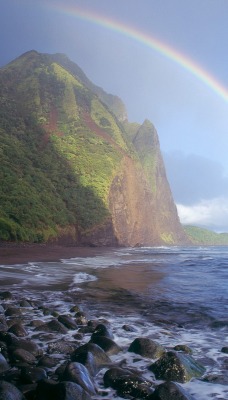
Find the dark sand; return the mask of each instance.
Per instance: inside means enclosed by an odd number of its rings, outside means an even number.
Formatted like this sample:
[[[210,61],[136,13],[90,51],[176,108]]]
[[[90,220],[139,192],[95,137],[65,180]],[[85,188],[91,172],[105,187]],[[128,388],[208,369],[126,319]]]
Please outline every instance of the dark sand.
[[[77,257],[91,257],[103,253],[108,250],[107,248],[87,247],[66,246],[50,244],[19,244],[9,243],[7,244],[0,244],[0,264],[3,265],[21,264],[31,262],[45,262],[57,261],[61,259],[65,259]]]

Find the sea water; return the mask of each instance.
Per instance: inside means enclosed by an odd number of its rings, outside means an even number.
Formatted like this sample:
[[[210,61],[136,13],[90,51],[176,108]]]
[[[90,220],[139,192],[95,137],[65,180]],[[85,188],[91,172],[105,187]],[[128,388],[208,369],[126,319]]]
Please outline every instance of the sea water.
[[[22,265],[0,266],[1,288],[23,296],[36,298],[46,302],[49,306],[55,304],[62,313],[69,308],[69,300],[73,303],[79,302],[90,318],[103,317],[110,321],[118,344],[126,349],[135,338],[140,336],[149,337],[165,346],[167,350],[178,344],[186,344],[192,349],[194,358],[206,367],[206,380],[194,379],[183,385],[186,391],[195,396],[196,400],[217,399],[228,399],[228,355],[221,352],[221,348],[228,345],[227,339],[228,325],[228,286],[227,282],[228,262],[228,247],[157,247],[98,250],[97,255],[93,257],[77,257],[56,262],[32,262]],[[147,367],[149,361],[139,358],[136,367],[151,379]],[[128,366],[133,362],[134,355],[126,351],[124,356]],[[134,328],[135,332],[126,332],[122,328],[125,323]],[[120,362],[124,355],[121,353],[113,358],[115,362]],[[101,379],[98,375],[98,386]]]

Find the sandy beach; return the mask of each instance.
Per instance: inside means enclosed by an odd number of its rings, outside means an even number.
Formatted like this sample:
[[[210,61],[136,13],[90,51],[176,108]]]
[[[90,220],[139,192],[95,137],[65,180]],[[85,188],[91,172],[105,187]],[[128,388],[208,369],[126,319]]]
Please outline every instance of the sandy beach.
[[[46,262],[57,261],[64,258],[83,257],[90,257],[107,251],[107,248],[87,247],[65,246],[61,245],[47,244],[29,244],[1,243],[0,248],[0,264],[3,265],[21,264],[31,262]]]

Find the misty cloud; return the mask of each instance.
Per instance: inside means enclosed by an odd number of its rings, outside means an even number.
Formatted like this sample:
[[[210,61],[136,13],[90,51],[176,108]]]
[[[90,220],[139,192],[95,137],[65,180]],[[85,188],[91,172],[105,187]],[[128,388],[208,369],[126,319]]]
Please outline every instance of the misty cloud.
[[[181,204],[177,204],[178,213],[180,218],[180,220],[183,224],[192,225],[199,225],[207,227],[220,232],[228,232],[228,197],[226,198],[216,198],[209,200],[203,200],[196,204],[189,206]]]
[[[188,206],[197,204],[209,200],[214,204],[214,199],[224,198],[227,202],[228,196],[228,176],[225,175],[223,167],[220,163],[201,156],[192,154],[187,155],[179,151],[176,151],[163,154],[164,160],[166,167],[167,175],[175,201],[176,203]]]

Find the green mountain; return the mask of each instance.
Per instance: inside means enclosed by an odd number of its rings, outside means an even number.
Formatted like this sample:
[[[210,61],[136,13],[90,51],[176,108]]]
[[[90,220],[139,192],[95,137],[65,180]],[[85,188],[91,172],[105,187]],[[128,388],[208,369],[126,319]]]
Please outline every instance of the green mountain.
[[[210,230],[194,226],[187,225],[183,227],[191,243],[195,245],[228,245],[228,233],[217,233]]]
[[[35,50],[24,54],[0,70],[0,132],[1,136],[0,151],[1,156],[0,179],[0,239],[5,240],[38,242],[43,241],[71,242],[79,244],[136,246],[136,245],[172,244],[186,242],[187,238],[180,224],[166,176],[157,134],[152,124],[147,120],[142,125],[129,123],[124,105],[118,97],[106,93],[89,81],[81,69],[64,55],[39,54]]]

